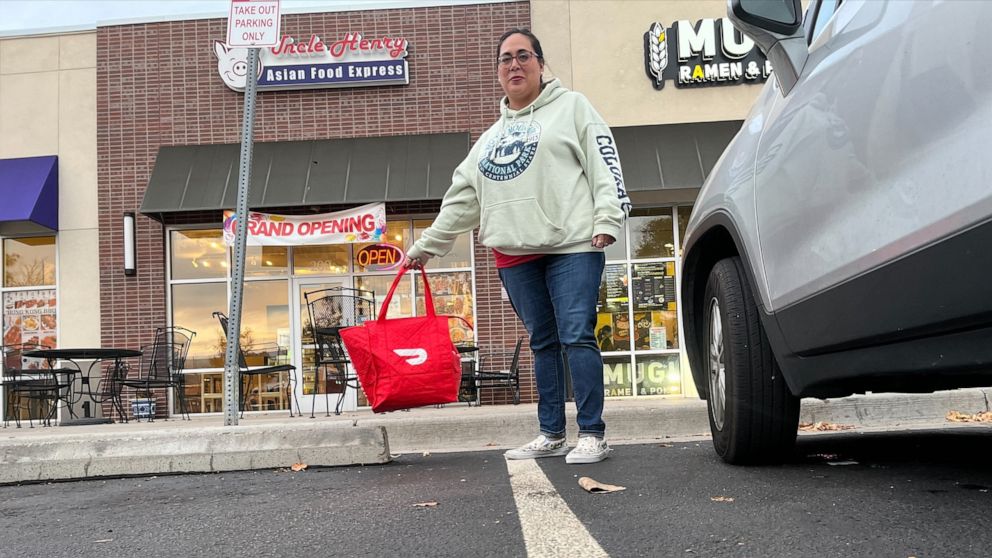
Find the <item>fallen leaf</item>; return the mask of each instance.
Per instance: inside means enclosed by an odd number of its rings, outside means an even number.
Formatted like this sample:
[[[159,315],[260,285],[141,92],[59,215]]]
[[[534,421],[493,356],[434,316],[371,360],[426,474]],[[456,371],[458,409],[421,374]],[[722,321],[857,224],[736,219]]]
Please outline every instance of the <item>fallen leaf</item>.
[[[664,448],[669,448],[673,447],[673,444],[667,443],[666,443],[659,444],[659,447]]]
[[[837,431],[848,430],[856,428],[856,425],[838,424],[821,421],[813,423],[800,423],[799,427],[799,431],[804,431],[808,432],[813,431]]]
[[[952,410],[945,415],[946,420],[953,422],[992,422],[992,411],[984,411],[973,414],[960,413],[962,412]]]
[[[431,455],[430,451],[424,451],[422,455],[422,456],[427,457]]]
[[[578,484],[585,490],[590,493],[608,493],[626,490],[626,487],[603,483],[595,480],[589,477],[582,477],[578,479]]]
[[[295,472],[297,472],[305,470],[308,468],[308,465],[304,463],[296,463],[291,466],[291,470]]]
[[[417,503],[412,506],[416,507],[437,507],[439,502],[435,501],[429,501],[427,502]]]
[[[733,497],[723,496],[717,496],[713,497],[710,497],[711,501],[718,502],[734,502],[735,499]]]

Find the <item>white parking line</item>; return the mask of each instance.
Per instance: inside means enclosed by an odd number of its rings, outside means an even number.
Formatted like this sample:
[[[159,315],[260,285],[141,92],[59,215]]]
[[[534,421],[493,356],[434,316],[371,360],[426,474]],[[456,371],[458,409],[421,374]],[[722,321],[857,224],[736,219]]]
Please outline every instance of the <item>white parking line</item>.
[[[552,484],[534,460],[506,460],[507,468],[527,551],[528,557],[549,557],[558,556],[581,557],[608,557],[608,555],[573,513],[557,492]]]

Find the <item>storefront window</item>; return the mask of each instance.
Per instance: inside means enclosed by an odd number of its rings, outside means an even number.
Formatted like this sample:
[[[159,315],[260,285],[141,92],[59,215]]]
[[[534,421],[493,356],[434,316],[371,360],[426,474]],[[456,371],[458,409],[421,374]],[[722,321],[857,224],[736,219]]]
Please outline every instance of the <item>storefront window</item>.
[[[3,287],[21,287],[55,285],[56,281],[55,276],[55,268],[56,252],[54,235],[45,237],[13,238],[3,240],[4,272]]]
[[[221,278],[226,276],[228,264],[228,251],[223,241],[222,231],[218,228],[208,230],[176,230],[171,233],[171,279],[178,280]]]
[[[682,244],[684,246],[686,229],[691,214],[692,208],[691,206],[680,206],[677,210],[680,250],[679,254],[681,255]]]
[[[663,355],[639,355],[635,357],[636,364],[635,368],[636,372],[635,381],[638,395],[677,395],[682,393],[682,386],[678,354],[667,354]]]
[[[677,326],[677,311],[675,287],[675,262],[655,262],[652,263],[633,264],[632,288],[634,307],[634,350],[678,349]]]
[[[606,261],[625,260],[626,258],[626,237],[622,232],[619,238],[615,240],[617,241],[604,249]]]
[[[290,348],[290,340],[288,294],[288,285],[284,279],[274,281],[249,281],[245,283],[243,306],[241,320],[241,347],[245,355],[248,366],[263,366],[289,363],[288,352]]]
[[[32,289],[4,292],[2,299],[4,336],[2,345],[7,346],[23,344],[40,345],[50,348],[57,348],[57,302],[55,289]]]
[[[597,316],[596,335],[601,351],[606,352],[630,350],[630,335],[628,285],[629,281],[626,264],[608,264],[605,268],[597,305]]]
[[[386,318],[413,317],[413,307],[411,301],[411,278],[409,273],[401,281],[396,290],[388,308]],[[377,307],[375,312],[379,312],[395,276],[391,274],[389,275],[359,276],[355,278],[355,288],[374,292]]]
[[[217,413],[225,411],[223,398],[224,390],[224,374],[219,372],[199,374],[186,374],[184,378],[185,384],[184,397],[190,413]],[[178,415],[181,411],[178,398],[174,399],[173,406],[173,412]]]
[[[457,238],[451,251],[446,256],[432,258],[427,262],[426,267],[429,270],[433,269],[466,268],[471,266],[471,249],[470,234],[464,234]],[[413,238],[419,239],[424,230],[432,224],[432,220],[415,220]]]
[[[675,256],[673,217],[671,208],[664,208],[659,210],[647,210],[647,215],[629,217],[629,224],[631,247],[631,258],[636,259],[659,258],[670,258]]]
[[[628,396],[633,395],[630,361],[630,356],[603,356],[604,366],[603,372],[604,374],[604,382],[605,396],[609,397]]]
[[[57,329],[58,325],[56,279],[56,249],[54,236],[11,238],[2,240],[3,263],[2,267],[3,279],[0,291],[0,327],[3,333],[2,343],[4,347],[24,344],[54,348],[58,347]],[[4,419],[14,419],[13,414],[18,414],[21,420],[35,420],[47,417],[51,408],[41,400],[26,398],[13,403],[4,391],[0,389],[0,408]],[[39,359],[25,359],[18,363],[5,363],[9,365],[30,368],[46,367],[48,363]]]
[[[455,316],[463,319],[449,319],[449,328],[453,343],[469,343],[473,341],[474,335],[472,328],[474,327],[471,276],[471,272],[453,272],[449,273],[433,273],[428,275],[436,314]],[[426,312],[426,308],[422,282],[418,281],[415,286],[417,299],[417,314],[423,316]]]
[[[346,245],[312,245],[308,246],[297,246],[293,248],[293,270],[296,275],[339,275],[347,273],[350,269],[349,265],[350,259],[350,247]]]
[[[303,331],[304,339],[293,339],[294,330],[298,336],[309,321],[301,297],[300,324],[293,324],[289,307],[301,293],[325,285],[351,286],[373,292],[379,311],[403,256],[412,243],[415,226],[418,233],[431,224],[429,220],[388,220],[384,236],[378,244],[309,245],[286,247],[247,247],[241,341],[249,367],[290,363],[299,366],[300,396],[341,392],[341,386],[323,382],[315,372],[313,343]],[[224,245],[221,229],[169,230],[170,279],[172,324],[197,331],[186,362],[186,394],[192,412],[221,412],[226,338],[212,314],[215,310],[227,313],[230,249]],[[438,312],[461,317],[474,324],[470,233],[459,237],[451,254],[429,266],[428,274],[436,295]],[[246,410],[286,409],[290,404],[289,375],[281,374],[252,379],[246,387]],[[412,273],[402,279],[387,311],[388,318],[409,317],[423,313],[423,300],[418,311]],[[452,320],[452,338],[473,342],[473,330],[459,320]],[[362,248],[377,250],[376,255],[388,254],[394,260],[358,261]],[[368,404],[363,394],[358,392],[358,405]],[[174,412],[178,412],[177,401],[173,401]],[[433,271],[439,266],[447,271]],[[305,408],[309,400],[301,400]]]
[[[245,277],[278,276],[286,276],[289,270],[288,263],[288,248],[279,246],[250,246],[246,248],[245,273]]]
[[[212,283],[178,284],[172,285],[172,324],[186,328],[196,332],[187,355],[186,369],[209,368],[222,368],[224,364],[226,338],[218,322],[212,315],[213,311],[228,312],[226,284],[222,282]]]

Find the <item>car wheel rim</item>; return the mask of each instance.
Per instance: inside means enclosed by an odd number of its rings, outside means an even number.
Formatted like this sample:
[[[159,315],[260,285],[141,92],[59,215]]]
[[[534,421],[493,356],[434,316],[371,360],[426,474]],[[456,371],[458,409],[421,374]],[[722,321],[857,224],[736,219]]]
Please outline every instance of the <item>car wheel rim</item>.
[[[710,411],[716,430],[723,430],[726,405],[724,347],[724,341],[722,329],[722,322],[719,302],[714,298],[710,304],[709,356],[708,360],[709,368],[709,391]]]

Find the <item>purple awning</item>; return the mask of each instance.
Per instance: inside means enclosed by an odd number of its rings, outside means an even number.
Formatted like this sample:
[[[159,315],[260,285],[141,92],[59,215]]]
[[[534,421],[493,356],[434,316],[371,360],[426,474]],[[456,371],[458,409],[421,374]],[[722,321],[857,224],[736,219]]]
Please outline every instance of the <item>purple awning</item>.
[[[0,159],[0,235],[43,233],[58,231],[58,156],[40,156],[26,158]]]

